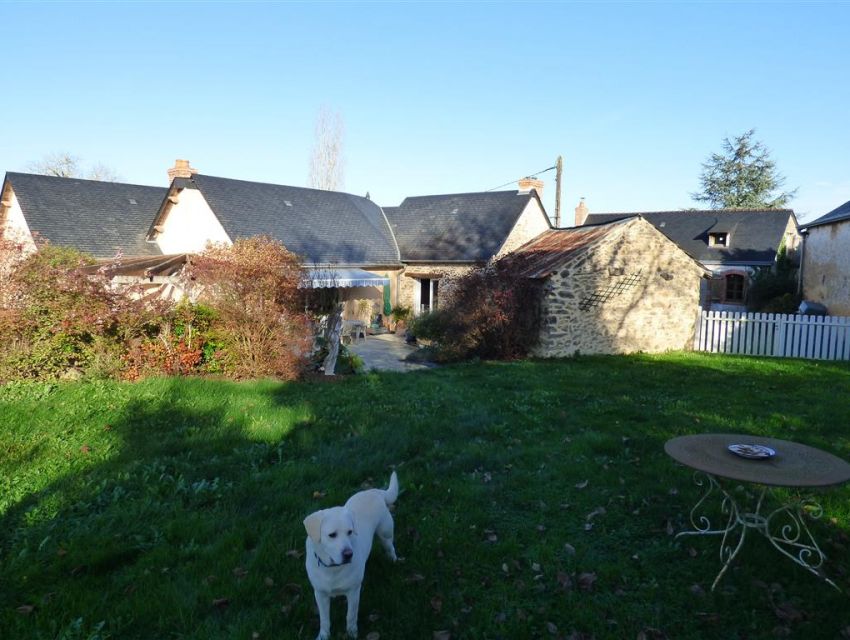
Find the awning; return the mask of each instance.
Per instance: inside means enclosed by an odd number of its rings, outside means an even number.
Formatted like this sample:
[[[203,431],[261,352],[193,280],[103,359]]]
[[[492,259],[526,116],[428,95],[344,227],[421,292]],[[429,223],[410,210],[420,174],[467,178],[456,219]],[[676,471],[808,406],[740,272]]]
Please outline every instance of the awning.
[[[305,280],[300,288],[343,288],[377,286],[390,285],[390,279],[362,269],[354,268],[328,268],[307,269]]]

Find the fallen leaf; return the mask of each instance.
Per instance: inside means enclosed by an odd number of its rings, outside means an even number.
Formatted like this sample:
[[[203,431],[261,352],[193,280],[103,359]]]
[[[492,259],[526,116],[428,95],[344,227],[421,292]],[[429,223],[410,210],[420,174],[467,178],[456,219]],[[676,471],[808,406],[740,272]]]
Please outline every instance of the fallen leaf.
[[[229,604],[229,598],[217,598],[212,601],[212,606],[221,609],[226,608]]]
[[[442,598],[438,595],[434,595],[430,601],[431,607],[435,614],[439,614],[441,612],[443,604]]]
[[[313,492],[312,496],[315,500],[316,499],[322,498],[326,496],[326,492],[322,492],[317,490]]]
[[[584,480],[584,481],[577,483],[575,486],[576,489],[583,489],[587,487],[589,482],[588,480]]]
[[[558,629],[556,625],[554,623],[546,621],[546,626],[547,630],[550,634],[555,635],[558,633]]]
[[[705,592],[701,585],[697,584],[693,584],[689,589],[689,590],[693,595],[701,597],[705,595]]]
[[[565,542],[564,547],[564,551],[569,555],[575,555],[576,551],[574,547],[570,544]]]
[[[566,572],[562,571],[558,571],[556,577],[558,583],[562,589],[567,590],[572,587],[572,581],[570,577]]]
[[[432,636],[432,640],[451,640],[451,634],[449,630],[435,630]]]
[[[538,562],[533,562],[531,566],[532,571],[536,572],[540,572],[541,570],[541,566]]]
[[[379,613],[373,612],[369,614],[368,618],[369,622],[373,623],[380,619]]]
[[[273,587],[275,583],[274,584],[274,580],[270,577],[266,577],[265,579],[264,577],[264,582],[265,586],[269,587]]]
[[[245,578],[248,574],[247,570],[241,567],[235,567],[232,572],[235,577],[240,580]]]
[[[414,573],[409,576],[405,581],[405,582],[410,583],[416,583],[424,581],[424,576],[418,573]]]
[[[286,552],[285,556],[297,559],[301,558],[303,556],[303,552],[302,551],[297,549],[293,549]]]
[[[599,506],[589,513],[586,517],[586,521],[591,522],[596,516],[603,515],[607,512],[604,507]]]
[[[379,640],[381,635],[377,632],[371,632],[366,635],[366,640]]]
[[[18,607],[17,607],[16,611],[19,613],[23,615],[29,615],[34,610],[34,606],[32,605],[22,605]]]
[[[779,604],[774,607],[774,614],[781,620],[792,623],[799,622],[803,620],[805,616],[803,612],[799,610],[790,602],[786,601]]]
[[[698,551],[694,548],[689,546],[688,551],[688,555],[692,558],[694,558],[698,556]]]
[[[545,532],[546,530],[546,526],[542,524],[538,524],[536,528],[538,532]]]
[[[578,575],[577,581],[579,588],[584,591],[591,591],[593,588],[597,579],[597,576],[595,572],[585,572]]]
[[[667,640],[668,636],[662,631],[658,629],[654,628],[646,628],[638,633],[637,640]]]
[[[91,452],[91,447],[87,444],[80,447],[80,451],[87,454]]]
[[[258,640],[260,637],[260,633],[256,631],[255,630],[252,634],[252,640]]]

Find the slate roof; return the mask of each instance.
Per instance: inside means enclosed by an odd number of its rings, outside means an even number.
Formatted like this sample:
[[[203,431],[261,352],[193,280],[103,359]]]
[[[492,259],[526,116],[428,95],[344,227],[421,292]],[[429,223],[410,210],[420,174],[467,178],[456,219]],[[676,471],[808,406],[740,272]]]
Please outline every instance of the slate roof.
[[[126,256],[152,256],[162,254],[157,245],[145,241],[147,230],[167,192],[167,188],[10,172],[4,178],[12,186],[30,230],[55,245],[73,247],[99,258],[112,258],[119,250]]]
[[[526,206],[536,195],[530,192],[504,191],[408,197],[397,207],[384,207],[384,211],[395,235],[403,262],[485,262],[498,253]]]
[[[733,210],[722,209],[718,210],[693,210],[627,213],[588,214],[586,224],[602,223],[639,215],[651,223],[693,258],[704,264],[759,265],[772,265],[790,218],[797,222],[792,209],[777,209]],[[729,247],[709,247],[708,240],[711,232],[725,232],[729,234]]]
[[[850,201],[847,202],[826,214],[807,224],[801,225],[806,228],[810,228],[847,220],[850,220]]]
[[[369,199],[345,193],[247,181],[196,174],[190,179],[182,180],[179,185],[198,188],[232,240],[258,235],[267,235],[279,240],[291,251],[299,255],[308,263],[373,266],[399,264],[399,254],[390,228],[380,207]]]

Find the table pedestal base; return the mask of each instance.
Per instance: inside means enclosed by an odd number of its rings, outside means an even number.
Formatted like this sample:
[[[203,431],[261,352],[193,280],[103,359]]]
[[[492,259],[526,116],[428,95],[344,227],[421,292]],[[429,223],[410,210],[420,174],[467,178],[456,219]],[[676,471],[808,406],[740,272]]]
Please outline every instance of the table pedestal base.
[[[782,554],[840,591],[839,587],[823,573],[822,567],[826,557],[811,534],[805,519],[819,519],[823,513],[822,507],[811,498],[799,498],[785,503],[765,515],[761,514],[764,501],[770,487],[762,486],[755,500],[755,508],[751,511],[744,511],[734,497],[724,489],[715,476],[701,471],[694,474],[695,484],[705,488],[705,492],[690,512],[690,520],[693,530],[680,532],[676,537],[692,535],[722,535],[720,550],[721,569],[711,586],[713,591],[733,561],[740,553],[748,530],[752,529],[761,534]],[[721,525],[724,520],[726,525],[716,529],[703,511],[709,497],[716,492],[721,496]]]

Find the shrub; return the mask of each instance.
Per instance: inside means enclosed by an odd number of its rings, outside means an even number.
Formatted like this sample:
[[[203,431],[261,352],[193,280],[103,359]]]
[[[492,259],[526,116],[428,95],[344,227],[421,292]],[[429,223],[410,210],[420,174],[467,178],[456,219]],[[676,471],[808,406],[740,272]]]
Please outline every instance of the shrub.
[[[90,369],[101,375],[120,367],[120,345],[155,326],[160,313],[157,303],[148,304],[132,292],[111,287],[105,269],[92,274],[81,270],[94,264],[94,259],[76,250],[44,244],[35,253],[19,259],[3,281],[1,298],[4,302],[0,322],[0,378],[54,378],[73,372],[77,375]]]
[[[435,341],[437,360],[455,361],[473,358],[510,359],[526,356],[538,339],[540,324],[540,287],[520,274],[514,266],[505,260],[484,269],[478,269],[451,281],[445,289],[444,304],[440,310],[418,317],[412,328],[414,335]]]
[[[199,295],[215,312],[215,318],[211,320],[211,329],[221,347],[217,361],[221,370],[238,378],[269,376],[291,379],[300,374],[310,347],[310,329],[306,315],[299,309],[301,298],[299,290],[302,272],[298,259],[279,242],[266,236],[237,240],[232,246],[212,245],[193,259],[189,275],[199,284]]]

